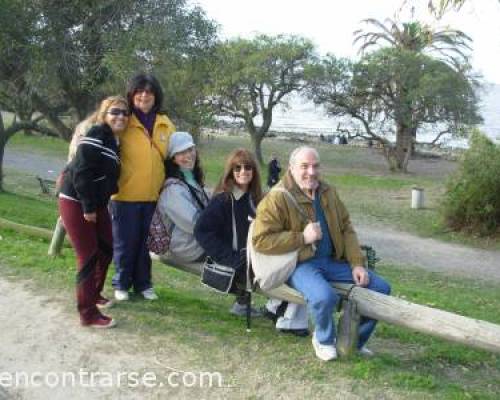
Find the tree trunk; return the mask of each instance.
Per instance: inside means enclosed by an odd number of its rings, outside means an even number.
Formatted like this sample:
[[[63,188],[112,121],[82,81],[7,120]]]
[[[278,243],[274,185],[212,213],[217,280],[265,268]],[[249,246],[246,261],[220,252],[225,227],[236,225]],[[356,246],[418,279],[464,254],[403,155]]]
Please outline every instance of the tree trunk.
[[[6,143],[7,142],[4,137],[5,132],[3,131],[4,130],[0,131],[0,192],[4,192],[3,183],[3,176],[4,178],[3,171],[3,165],[4,151]]]
[[[263,159],[261,145],[263,138],[264,137],[257,132],[252,132],[254,133],[250,133],[251,135],[255,155],[257,160],[260,165],[264,165],[264,161]]]
[[[394,149],[389,153],[391,169],[393,169],[402,172],[407,172],[407,168],[409,160],[412,154],[413,148],[413,130],[409,127],[403,124],[398,124],[396,134],[396,143]]]

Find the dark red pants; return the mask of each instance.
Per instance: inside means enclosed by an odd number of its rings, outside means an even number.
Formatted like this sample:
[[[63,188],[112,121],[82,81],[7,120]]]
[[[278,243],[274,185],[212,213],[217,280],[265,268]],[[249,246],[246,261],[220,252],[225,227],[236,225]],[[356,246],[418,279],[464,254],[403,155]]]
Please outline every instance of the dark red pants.
[[[77,267],[76,288],[77,306],[82,324],[89,324],[101,315],[96,306],[96,302],[103,288],[108,268],[112,258],[112,236],[111,221],[107,208],[103,207],[97,210],[97,223],[86,221],[83,216],[83,211],[80,203],[69,199],[59,198],[59,210],[65,228],[77,255],[78,263]]]

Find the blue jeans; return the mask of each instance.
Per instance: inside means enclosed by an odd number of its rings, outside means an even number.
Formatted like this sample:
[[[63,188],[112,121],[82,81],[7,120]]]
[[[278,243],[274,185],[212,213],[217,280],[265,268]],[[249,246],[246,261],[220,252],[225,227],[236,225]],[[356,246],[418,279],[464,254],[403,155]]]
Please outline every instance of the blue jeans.
[[[353,283],[352,271],[348,263],[332,259],[331,257],[313,258],[299,263],[287,282],[290,286],[300,291],[306,300],[309,311],[315,323],[315,336],[320,344],[333,344],[335,339],[335,329],[333,315],[336,305],[340,298],[335,289],[331,286],[329,282]],[[358,348],[362,347],[367,341],[375,328],[376,320],[362,317],[360,323]],[[386,294],[390,294],[390,286],[386,281],[371,271],[368,271],[370,280],[367,289]]]
[[[115,289],[128,291],[132,285],[135,292],[139,293],[147,289],[152,287],[151,274],[151,259],[147,248],[146,241],[153,213],[155,209],[156,203],[152,202],[133,202],[111,201],[110,206],[112,221],[113,245],[113,256],[116,272],[112,280],[112,284]]]

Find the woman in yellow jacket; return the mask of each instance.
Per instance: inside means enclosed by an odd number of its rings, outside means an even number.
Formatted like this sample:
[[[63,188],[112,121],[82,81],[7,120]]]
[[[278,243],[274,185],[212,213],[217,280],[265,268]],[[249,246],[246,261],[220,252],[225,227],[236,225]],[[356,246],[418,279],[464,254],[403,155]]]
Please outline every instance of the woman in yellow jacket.
[[[120,139],[121,172],[118,184],[119,192],[112,197],[111,208],[113,235],[113,255],[116,271],[113,280],[116,301],[128,300],[130,288],[148,300],[158,299],[152,287],[151,272],[151,261],[146,243],[150,223],[165,177],[164,161],[166,157],[170,136],[176,129],[167,116],[159,113],[162,106],[163,94],[160,84],[154,76],[147,74],[139,74],[129,81],[127,96],[129,106],[132,111],[128,127]]]

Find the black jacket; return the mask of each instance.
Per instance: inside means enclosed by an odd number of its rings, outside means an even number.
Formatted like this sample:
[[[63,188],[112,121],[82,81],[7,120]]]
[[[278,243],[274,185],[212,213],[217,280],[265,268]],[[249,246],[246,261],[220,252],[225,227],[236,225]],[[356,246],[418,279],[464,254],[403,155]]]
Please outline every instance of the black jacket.
[[[269,162],[268,167],[268,179],[267,183],[269,187],[271,187],[275,185],[279,180],[279,175],[281,171],[281,168],[277,159],[273,159]]]
[[[117,183],[120,171],[120,164],[118,150],[118,145],[110,127],[106,124],[101,124],[90,129],[86,136],[81,139],[75,156],[65,169],[63,181],[61,187],[60,194],[81,201],[84,213],[89,213],[94,212],[99,208],[107,206],[110,196],[118,191],[118,187]]]
[[[196,223],[194,230],[194,234],[196,239],[200,245],[211,258],[218,263],[238,269],[246,264],[246,254],[245,249],[250,222],[249,218],[255,218],[255,208],[250,200],[250,194],[245,192],[237,201],[231,193],[219,193],[213,197],[207,206],[200,215]],[[234,252],[232,244],[233,242],[232,221],[231,196],[234,200],[234,205],[237,235],[238,239],[238,250]]]

